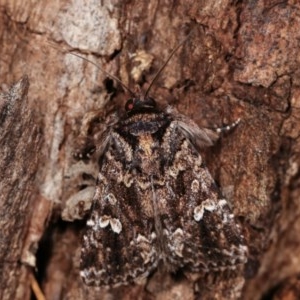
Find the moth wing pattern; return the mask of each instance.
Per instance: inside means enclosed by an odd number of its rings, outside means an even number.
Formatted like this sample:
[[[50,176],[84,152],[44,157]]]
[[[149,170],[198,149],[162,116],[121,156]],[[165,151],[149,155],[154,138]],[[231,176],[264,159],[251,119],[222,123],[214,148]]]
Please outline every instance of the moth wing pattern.
[[[150,272],[157,267],[158,257],[155,244],[154,223],[153,218],[145,218],[144,212],[151,208],[143,206],[144,201],[143,197],[147,197],[145,194],[152,192],[143,190],[135,183],[140,177],[131,173],[132,158],[126,142],[115,131],[110,131],[105,137],[106,149],[103,149],[103,155],[100,155],[101,165],[97,184],[90,215],[87,224],[87,229],[83,238],[83,242],[81,254],[81,276],[87,285],[100,286],[116,286],[132,282],[137,278],[143,278],[148,276]],[[152,215],[151,211],[145,214]]]
[[[99,149],[99,164],[100,168],[86,232],[83,237],[81,256],[81,275],[86,285],[107,286],[115,286],[129,283],[148,276],[162,260],[168,270],[174,272],[180,268],[193,272],[207,272],[233,268],[246,262],[247,250],[244,239],[226,200],[221,196],[211,175],[204,165],[200,153],[202,147],[211,145],[218,136],[211,130],[200,128],[191,120],[170,108],[163,110],[156,109],[152,98],[143,102],[138,99],[130,106],[133,111],[110,127],[101,137]]]
[[[203,272],[218,271],[226,269],[235,269],[237,265],[245,264],[247,257],[247,247],[239,226],[236,222],[227,201],[221,195],[210,173],[203,163],[199,150],[199,139],[202,146],[204,141],[209,141],[207,133],[198,127],[193,121],[182,122],[186,118],[177,116],[166,131],[163,148],[167,150],[171,148],[174,155],[165,156],[165,166],[164,171],[167,187],[156,190],[157,199],[165,199],[157,202],[163,229],[164,253],[164,259],[167,266],[172,270],[182,268],[192,272]],[[187,133],[194,136],[188,138]]]

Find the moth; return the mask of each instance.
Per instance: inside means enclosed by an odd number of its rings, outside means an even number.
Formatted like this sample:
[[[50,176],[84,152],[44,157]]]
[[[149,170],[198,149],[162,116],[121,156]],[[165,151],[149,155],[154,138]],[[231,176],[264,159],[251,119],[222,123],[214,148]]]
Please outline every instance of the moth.
[[[126,102],[124,113],[120,117],[112,116],[104,130],[98,133],[89,148],[89,155],[96,152],[99,168],[95,191],[86,224],[86,230],[83,236],[81,252],[80,274],[86,285],[99,286],[115,286],[135,282],[148,276],[161,264],[170,272],[175,272],[180,269],[192,273],[217,271],[234,268],[247,262],[247,248],[245,239],[228,203],[221,194],[215,182],[203,161],[201,151],[204,147],[211,146],[221,131],[201,128],[189,118],[179,113],[170,106],[160,108],[155,100],[147,95],[148,90],[144,95],[134,96]],[[225,129],[234,127],[235,123]]]

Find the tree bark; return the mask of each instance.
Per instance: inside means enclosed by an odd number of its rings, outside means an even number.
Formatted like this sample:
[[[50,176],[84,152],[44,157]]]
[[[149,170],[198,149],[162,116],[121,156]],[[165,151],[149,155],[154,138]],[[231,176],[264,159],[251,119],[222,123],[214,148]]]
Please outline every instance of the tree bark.
[[[299,144],[300,114],[300,59],[298,45],[300,34],[299,2],[295,1],[160,1],[76,1],[10,1],[0,0],[1,24],[0,70],[2,87],[16,83],[11,89],[6,88],[0,99],[1,145],[1,183],[0,287],[1,299],[31,299],[31,273],[36,277],[47,299],[157,299],[263,299],[298,299],[300,294],[299,282],[300,266]],[[144,91],[173,48],[183,40],[190,31],[190,36],[176,53],[150,91],[150,95],[160,103],[172,105],[203,127],[218,127],[242,119],[236,130],[225,136],[213,147],[202,151],[207,165],[232,207],[235,215],[241,222],[250,250],[248,262],[244,269],[234,273],[212,274],[200,278],[195,284],[184,278],[176,280],[168,274],[162,274],[159,269],[144,285],[127,286],[111,290],[102,290],[85,286],[79,277],[79,252],[84,222],[65,222],[60,216],[68,198],[80,190],[82,183],[81,173],[71,154],[76,150],[81,123],[86,113],[95,110],[106,112],[122,109],[128,97],[119,84],[89,62],[69,54],[73,51],[95,62],[104,70],[117,77],[133,90],[138,86]]]

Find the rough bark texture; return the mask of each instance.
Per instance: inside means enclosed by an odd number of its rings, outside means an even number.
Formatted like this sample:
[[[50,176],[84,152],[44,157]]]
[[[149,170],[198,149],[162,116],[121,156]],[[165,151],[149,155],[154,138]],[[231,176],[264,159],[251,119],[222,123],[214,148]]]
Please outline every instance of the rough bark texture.
[[[80,0],[42,1],[0,0],[0,56],[1,84],[19,82],[0,99],[1,146],[0,247],[0,299],[30,299],[30,266],[34,265],[34,255],[39,241],[36,275],[47,299],[177,299],[237,299],[242,289],[241,299],[299,299],[300,253],[300,178],[299,173],[300,86],[300,55],[298,43],[300,36],[299,1],[258,0],[254,1],[166,1],[112,1]],[[236,274],[212,274],[199,280],[194,286],[186,279],[177,279],[165,274],[155,273],[144,286],[130,286],[104,291],[83,286],[78,274],[80,236],[85,222],[62,222],[60,215],[66,200],[79,189],[80,179],[72,158],[81,121],[85,113],[97,109],[106,111],[122,107],[127,98],[120,86],[91,64],[67,53],[74,50],[95,61],[105,70],[116,76],[133,89],[137,84],[145,89],[170,52],[193,29],[192,35],[176,53],[149,94],[160,102],[172,104],[203,127],[220,126],[242,118],[238,128],[204,153],[208,167],[232,205],[235,215],[241,220],[250,248],[249,261],[244,271]],[[24,74],[28,74],[30,85],[27,99],[28,81],[26,77],[19,81]]]
[[[33,196],[36,192],[34,188],[34,179],[38,166],[38,155],[35,154],[39,152],[42,137],[35,122],[35,119],[27,104],[27,95],[29,84],[28,77],[25,76],[6,93],[0,94],[0,119],[1,129],[0,142],[1,154],[0,167],[1,171],[0,180],[0,209],[1,213],[0,224],[1,229],[0,244],[0,295],[1,299],[12,299],[16,298],[20,295],[30,296],[29,286],[25,279],[29,273],[27,268],[20,261],[27,232],[36,212],[37,206]]]

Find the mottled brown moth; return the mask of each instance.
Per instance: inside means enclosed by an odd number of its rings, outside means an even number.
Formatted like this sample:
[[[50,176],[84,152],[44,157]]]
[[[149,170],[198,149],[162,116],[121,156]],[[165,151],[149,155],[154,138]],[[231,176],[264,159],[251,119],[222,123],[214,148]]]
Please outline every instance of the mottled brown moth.
[[[88,151],[77,155],[82,158],[96,155],[99,166],[96,187],[86,225],[81,252],[80,274],[87,285],[102,286],[116,286],[133,282],[146,277],[155,270],[160,262],[172,273],[180,269],[194,273],[233,269],[247,261],[247,247],[239,226],[227,202],[222,196],[211,175],[202,160],[201,149],[211,145],[218,137],[218,130],[202,129],[190,119],[170,107],[160,108],[156,101],[147,95],[148,90],[144,96],[135,96],[128,100],[123,115],[110,117],[106,129],[97,134],[93,140],[89,139]]]

